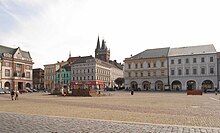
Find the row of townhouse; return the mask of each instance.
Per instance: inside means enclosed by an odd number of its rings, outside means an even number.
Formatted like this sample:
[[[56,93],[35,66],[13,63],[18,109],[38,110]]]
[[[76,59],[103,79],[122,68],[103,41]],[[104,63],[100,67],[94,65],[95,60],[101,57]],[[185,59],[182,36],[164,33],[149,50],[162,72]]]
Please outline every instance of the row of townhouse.
[[[167,89],[176,91],[176,90],[199,89],[197,90],[209,89],[213,89],[218,87],[218,68],[217,53],[215,48],[213,44],[207,45],[194,46],[175,48],[169,48],[149,49],[129,58],[124,59],[124,70],[125,86],[126,88],[135,89],[148,90],[163,91]]]
[[[114,87],[115,85],[114,80],[120,77],[121,79],[123,76],[123,66],[115,60],[114,61],[110,60],[110,51],[107,47],[104,40],[102,40],[102,45],[100,46],[99,36],[98,38],[97,45],[95,51],[95,57],[91,56],[85,56],[71,57],[71,55],[69,55],[69,59],[66,61],[60,62],[53,64],[44,65],[44,88],[47,89],[54,91],[52,90],[58,89],[64,87],[71,87],[72,89],[87,88],[101,89],[107,87]]]
[[[5,90],[9,90],[13,89],[18,90],[25,89],[26,87],[31,88],[32,86],[32,68],[33,62],[29,52],[21,50],[20,47],[16,48],[12,48],[1,45],[0,46],[0,88],[2,88]]]

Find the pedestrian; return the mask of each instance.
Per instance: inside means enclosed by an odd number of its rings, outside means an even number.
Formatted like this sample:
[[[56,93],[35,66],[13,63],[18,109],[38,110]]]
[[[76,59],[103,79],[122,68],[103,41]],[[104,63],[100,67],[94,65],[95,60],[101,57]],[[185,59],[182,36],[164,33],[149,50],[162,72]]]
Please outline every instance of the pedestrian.
[[[13,89],[11,91],[11,99],[14,100],[14,97],[15,93]]]
[[[217,95],[218,91],[217,86],[215,89],[215,95]]]
[[[18,100],[18,89],[15,93],[15,100]]]

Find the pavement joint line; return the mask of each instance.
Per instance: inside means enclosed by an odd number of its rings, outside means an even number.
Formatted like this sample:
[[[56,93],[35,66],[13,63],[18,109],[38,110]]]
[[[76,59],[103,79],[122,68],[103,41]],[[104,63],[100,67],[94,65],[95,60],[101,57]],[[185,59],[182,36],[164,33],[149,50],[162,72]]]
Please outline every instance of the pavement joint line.
[[[111,122],[117,123],[128,124],[146,125],[153,126],[160,126],[173,127],[188,128],[204,129],[209,129],[220,130],[220,128],[216,127],[209,127],[193,126],[181,125],[177,125],[161,124],[150,123],[136,122],[125,121],[109,120],[100,119],[86,118],[71,117],[63,116],[58,116],[48,115],[32,114],[21,113],[13,112],[8,112],[0,111],[0,113],[7,113],[16,114],[20,115],[18,114],[24,115],[39,116],[47,117],[52,118],[60,118],[71,119],[86,120],[96,121]]]
[[[219,101],[220,97],[219,99],[213,98],[214,97],[209,97],[210,99],[220,102],[220,99]]]

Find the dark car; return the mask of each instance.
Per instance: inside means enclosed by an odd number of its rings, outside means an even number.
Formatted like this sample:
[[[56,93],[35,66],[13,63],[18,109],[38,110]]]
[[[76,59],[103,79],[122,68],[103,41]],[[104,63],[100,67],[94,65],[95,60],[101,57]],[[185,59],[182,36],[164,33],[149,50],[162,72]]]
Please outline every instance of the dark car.
[[[26,93],[29,92],[25,89],[19,89],[19,93]]]

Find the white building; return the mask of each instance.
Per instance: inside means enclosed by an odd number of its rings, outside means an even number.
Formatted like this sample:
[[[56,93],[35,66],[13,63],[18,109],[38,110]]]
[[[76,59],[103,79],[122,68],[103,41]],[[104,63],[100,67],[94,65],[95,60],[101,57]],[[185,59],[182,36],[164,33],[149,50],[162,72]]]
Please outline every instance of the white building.
[[[112,64],[109,63],[93,57],[91,56],[83,56],[85,57],[80,57],[74,62],[71,65],[72,80],[71,84],[74,89],[85,88],[102,89],[106,87],[109,87],[113,85],[115,79],[119,77],[123,77],[123,71]]]
[[[209,89],[214,89],[215,86],[216,88],[218,84],[217,73],[217,53],[215,49],[214,45],[202,45],[198,46],[183,47],[177,48],[171,48],[169,52],[169,78],[172,91],[173,90],[181,90],[194,89],[198,90]]]

